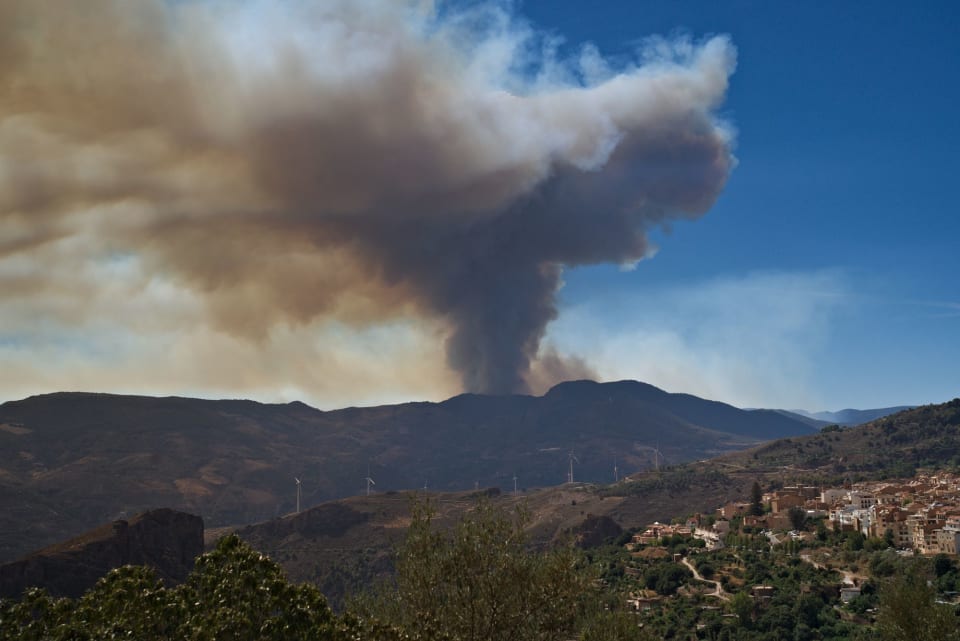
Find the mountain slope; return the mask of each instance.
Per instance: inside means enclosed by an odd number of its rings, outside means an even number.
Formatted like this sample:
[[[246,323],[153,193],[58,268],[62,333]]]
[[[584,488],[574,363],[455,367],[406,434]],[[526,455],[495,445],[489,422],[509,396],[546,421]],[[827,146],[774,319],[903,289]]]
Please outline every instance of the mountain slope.
[[[946,403],[916,407],[862,425],[806,437],[782,439],[759,446],[751,450],[721,457],[711,463],[764,472],[781,470],[789,474],[811,477],[877,478],[899,476],[912,476],[918,467],[960,467],[960,398]]]
[[[718,431],[764,440],[810,432],[797,425],[807,425],[806,422],[764,410],[749,412],[724,403],[706,400],[689,394],[669,393],[651,385],[635,381],[622,381],[602,384],[591,381],[577,381],[558,384],[546,394],[545,398],[551,400],[555,397],[561,399],[558,404],[574,401],[604,402],[625,401],[653,405],[690,424],[703,426]]]
[[[425,486],[440,490],[469,489],[476,485],[512,488],[515,474],[521,487],[554,485],[566,481],[571,448],[579,461],[574,470],[576,481],[612,481],[615,463],[621,475],[667,463],[706,458],[780,436],[812,433],[811,427],[778,415],[762,415],[629,381],[605,384],[583,381],[559,385],[542,397],[461,395],[440,403],[414,403],[323,412],[300,403],[269,405],[246,401],[219,401],[71,393],[45,395],[0,405],[0,562],[97,525],[160,505],[201,514],[209,527],[266,520],[295,509],[295,475],[303,481],[303,507],[362,492],[368,467],[379,491]]]

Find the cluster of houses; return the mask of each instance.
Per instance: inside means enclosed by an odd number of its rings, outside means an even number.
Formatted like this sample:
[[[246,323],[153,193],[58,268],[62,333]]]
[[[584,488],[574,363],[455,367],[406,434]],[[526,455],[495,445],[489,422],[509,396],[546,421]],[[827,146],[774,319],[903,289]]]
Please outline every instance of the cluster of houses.
[[[655,522],[633,536],[633,546],[660,544],[676,536],[703,538],[709,550],[722,547],[723,537],[729,532],[731,520],[738,516],[744,525],[766,528],[773,544],[779,540],[770,532],[790,530],[794,524],[790,512],[799,508],[810,518],[824,517],[839,531],[858,531],[867,537],[892,538],[893,545],[900,549],[928,555],[942,553],[956,555],[960,544],[960,474],[919,475],[909,480],[857,483],[834,488],[799,485],[780,489],[763,496],[764,514],[757,516],[749,514],[752,504],[745,502],[733,502],[718,508],[712,519],[698,513],[680,523],[666,524]],[[638,611],[648,609],[663,598],[652,591],[644,590],[630,595],[628,604]],[[861,594],[858,579],[845,576],[843,584],[838,586],[839,598],[847,603]],[[772,586],[759,585],[751,587],[751,597],[756,601],[768,600],[775,590]],[[811,533],[790,532],[793,537],[814,537]]]
[[[695,529],[698,525],[696,517],[692,517],[684,524],[664,524],[657,522],[650,525],[641,533],[635,534],[632,539],[633,543],[646,545],[655,544],[659,541],[679,535],[685,538],[693,535]]]
[[[677,524],[665,524],[656,522],[647,526],[642,532],[635,534],[632,538],[632,545],[655,545],[666,539],[670,539],[675,536],[686,538],[699,538],[705,541],[707,549],[714,549],[722,547],[722,537],[728,530],[722,526],[718,527],[716,522],[713,528],[707,528],[702,515],[697,514],[691,517],[687,518],[685,522]]]
[[[746,516],[750,504],[742,503],[728,504],[718,510],[718,517],[727,519],[742,513],[744,525],[760,526],[773,530],[791,529],[790,508],[800,507],[811,517],[826,517],[829,523],[841,531],[858,531],[867,537],[892,538],[893,546],[902,549],[911,549],[920,554],[957,554],[960,547],[960,476],[946,473],[917,476],[909,480],[864,482],[831,488],[808,486],[786,487],[763,496],[769,512],[761,516]]]
[[[829,503],[829,518],[842,529],[860,531],[866,536],[883,537],[892,535],[894,544],[900,548],[911,548],[919,554],[933,554],[942,553],[956,555],[960,546],[960,475],[938,474],[895,483],[862,483],[850,488],[824,490],[824,500]]]
[[[633,543],[648,545],[675,535],[702,537],[710,548],[720,546],[722,539],[729,529],[729,520],[740,516],[744,525],[776,531],[783,531],[792,529],[791,508],[800,508],[811,518],[826,517],[832,526],[842,531],[858,531],[867,537],[891,538],[895,547],[930,555],[940,553],[956,555],[960,546],[960,475],[943,473],[918,476],[910,480],[865,482],[830,488],[799,485],[780,489],[764,495],[765,514],[758,516],[749,515],[751,504],[746,502],[733,502],[718,508],[712,526],[708,528],[703,515],[694,515],[681,524],[652,524],[634,537]]]

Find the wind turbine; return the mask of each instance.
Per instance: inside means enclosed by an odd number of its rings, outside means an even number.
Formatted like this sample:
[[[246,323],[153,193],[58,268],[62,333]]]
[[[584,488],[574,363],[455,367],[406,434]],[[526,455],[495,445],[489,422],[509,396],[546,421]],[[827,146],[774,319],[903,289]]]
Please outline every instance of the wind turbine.
[[[513,476],[514,492],[514,496],[518,495],[517,478],[516,474],[514,474]]]
[[[578,465],[580,462],[574,454],[572,448],[569,453],[569,461],[568,482],[573,484],[574,480],[573,468],[574,460]]]
[[[619,476],[617,462],[615,456],[614,461],[614,476],[615,482],[616,484],[619,480]]]
[[[298,477],[294,477],[296,482],[296,513],[300,514],[301,494],[301,485],[302,485],[301,481]]]
[[[371,485],[375,485],[375,481],[371,478],[369,466],[368,464],[368,474],[365,478],[366,484],[366,496],[369,496],[371,491]]]
[[[655,457],[655,468],[659,473],[660,467],[660,459],[663,457],[659,449],[659,443],[658,441],[654,449]]]

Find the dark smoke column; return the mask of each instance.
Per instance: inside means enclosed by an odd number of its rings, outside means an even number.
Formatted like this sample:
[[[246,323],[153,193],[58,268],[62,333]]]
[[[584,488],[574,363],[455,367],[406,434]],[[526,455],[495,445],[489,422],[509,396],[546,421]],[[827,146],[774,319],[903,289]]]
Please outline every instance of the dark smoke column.
[[[715,202],[734,163],[727,134],[712,123],[705,112],[679,113],[635,131],[626,131],[602,167],[585,170],[568,164],[557,167],[551,176],[496,215],[453,230],[445,229],[432,242],[435,249],[426,263],[411,254],[425,247],[423,235],[412,249],[394,242],[398,267],[414,267],[409,276],[434,312],[449,318],[452,329],[446,345],[448,364],[461,374],[466,391],[495,394],[526,393],[526,377],[549,322],[558,316],[555,301],[563,267],[607,263],[626,263],[642,259],[648,252],[647,230],[671,219],[699,217]]]
[[[522,256],[515,261],[493,259],[486,262],[466,265],[448,313],[454,328],[446,344],[448,365],[461,373],[465,390],[491,394],[523,393],[527,391],[525,377],[549,321],[556,317],[554,294],[560,282],[560,269],[558,265],[525,263]]]

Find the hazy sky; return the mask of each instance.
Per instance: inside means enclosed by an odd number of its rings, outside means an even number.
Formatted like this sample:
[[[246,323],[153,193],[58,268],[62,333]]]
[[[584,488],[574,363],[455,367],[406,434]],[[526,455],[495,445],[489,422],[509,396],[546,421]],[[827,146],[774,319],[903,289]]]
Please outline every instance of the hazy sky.
[[[531,1],[497,5],[376,2],[127,2],[51,3],[11,0],[0,9],[0,398],[63,390],[246,397],[269,401],[301,399],[322,407],[442,398],[464,390],[537,392],[563,377],[630,378],[743,406],[831,409],[939,402],[960,395],[960,229],[951,187],[956,169],[960,11],[952,3],[616,2]]]

